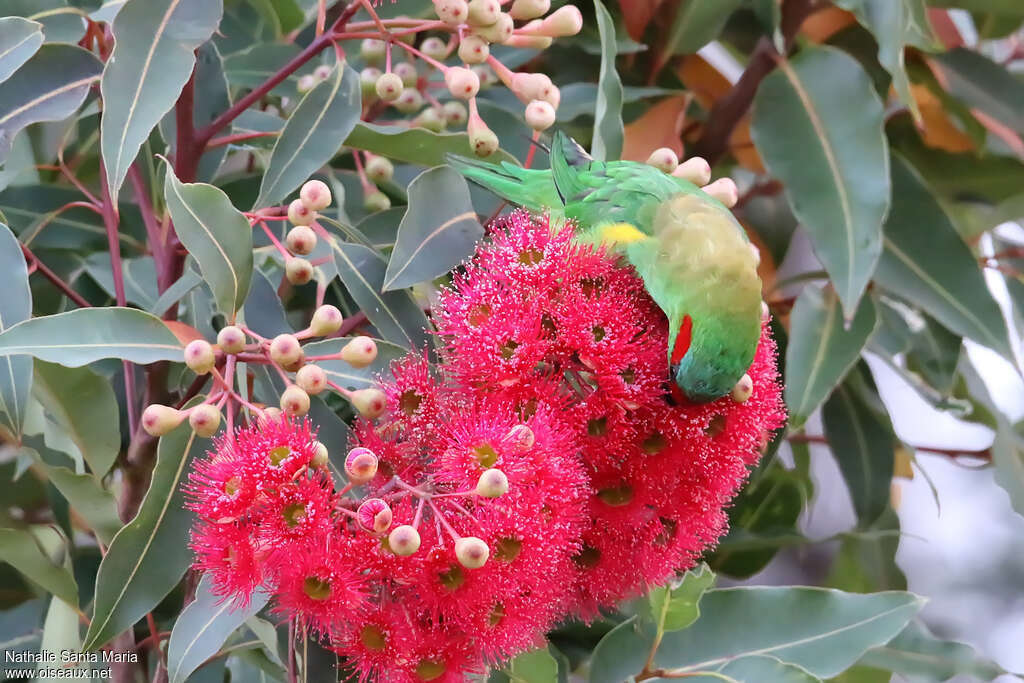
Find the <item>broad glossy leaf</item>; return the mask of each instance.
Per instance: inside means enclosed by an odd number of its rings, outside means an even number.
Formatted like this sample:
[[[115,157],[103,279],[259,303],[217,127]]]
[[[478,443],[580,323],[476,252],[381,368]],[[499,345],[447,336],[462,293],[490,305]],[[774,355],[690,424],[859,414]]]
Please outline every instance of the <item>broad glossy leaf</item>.
[[[506,664],[501,672],[510,683],[556,683],[558,679],[559,667],[556,659],[547,648],[540,648],[518,655]]]
[[[68,0],[4,0],[3,9],[5,15],[18,16],[34,20],[42,24],[46,43],[77,43],[85,33],[86,25],[81,11],[74,7],[69,6]]]
[[[336,154],[339,145],[352,131],[361,114],[361,93],[358,74],[345,63],[336,66],[329,77],[319,83],[303,97],[283,128],[274,146],[260,189],[260,195],[254,206],[260,207],[280,202]]]
[[[935,57],[947,79],[950,91],[959,98],[1017,132],[1024,132],[1024,84],[1003,66],[992,61],[976,51],[963,48],[957,48]]]
[[[824,678],[836,675],[854,663],[870,648],[886,642],[899,633],[922,606],[924,600],[912,594],[894,591],[863,595],[810,587],[741,587],[706,591],[701,602],[701,617],[688,629],[666,634],[655,658],[655,665],[669,669],[702,670],[713,669],[731,660],[750,655],[767,655],[802,667],[815,676]],[[763,619],[765,614],[800,615],[799,619]]]
[[[248,603],[242,606],[211,593],[212,581],[205,574],[199,583],[194,601],[188,604],[177,619],[171,632],[167,653],[167,669],[170,683],[182,683],[211,656],[216,654],[231,634],[243,624],[247,618],[257,613],[268,602],[269,594],[259,590],[255,591]]]
[[[119,409],[116,396],[108,379],[95,373],[87,367],[66,367],[36,360],[33,393],[61,429],[63,434],[71,439],[97,478],[103,477],[114,463],[120,449]]]
[[[930,5],[936,7],[958,8],[965,9],[972,11],[979,11],[1018,16],[1024,16],[1024,7],[1016,0],[929,0]]]
[[[837,5],[854,13],[861,24],[871,31],[878,43],[878,60],[892,77],[893,84],[902,102],[906,104],[918,120],[920,116],[916,99],[912,96],[904,58],[905,47],[909,45],[924,49],[935,49],[939,47],[929,24],[924,0],[838,0]]]
[[[722,681],[722,676],[731,681],[747,681],[759,683],[820,683],[820,679],[797,665],[784,662],[775,657],[759,655],[750,655],[728,662],[716,671],[717,675],[697,676],[689,677],[686,681],[697,683],[716,683]]]
[[[90,87],[100,76],[102,64],[94,55],[76,46],[64,44],[49,44],[42,47],[11,76],[0,84],[0,164],[10,150],[15,133],[36,122],[62,120],[75,112],[84,100]]]
[[[856,593],[873,593],[885,590],[904,590],[908,587],[906,578],[896,562],[896,555],[900,542],[900,519],[890,506],[868,527],[844,535],[826,580],[826,586]]]
[[[42,25],[37,22],[14,16],[0,17],[0,82],[4,81],[31,57],[39,48],[43,41]]]
[[[125,258],[120,261],[127,302],[148,309],[153,308],[159,295],[155,263],[152,257],[146,256],[137,258]],[[113,300],[116,294],[110,256],[108,252],[95,252],[85,260],[85,270]]]
[[[693,54],[705,45],[718,37],[731,14],[742,4],[742,0],[720,0],[716,2],[687,2],[675,15],[666,43],[665,49],[671,54]]]
[[[196,130],[209,124],[230,107],[231,101],[222,59],[215,45],[211,40],[202,44],[196,52],[196,63],[194,73],[193,125]],[[196,180],[211,182],[228,152],[228,146],[222,145],[206,150],[200,158],[197,171]],[[160,122],[160,133],[170,148],[172,158],[176,139],[176,113],[172,110],[167,113]]]
[[[321,360],[315,361],[325,372],[330,380],[346,388],[353,390],[377,385],[375,378],[379,375],[387,375],[391,363],[405,355],[409,351],[403,347],[377,338],[376,343],[378,352],[377,357],[371,364],[363,368],[355,368],[341,360]],[[310,343],[304,346],[307,357],[337,354],[353,338],[349,337],[339,337]]]
[[[112,27],[115,45],[104,70],[101,85],[104,108],[101,124],[101,149],[111,196],[116,200],[129,168],[152,130],[172,107],[192,73],[195,62],[194,50],[211,37],[220,22],[222,11],[222,0],[128,0],[118,13]]]
[[[476,243],[484,234],[471,202],[467,182],[458,172],[448,166],[441,166],[424,172],[415,178],[408,187],[408,207],[399,226],[395,244],[388,264],[383,287],[384,291],[399,289],[430,280],[445,273],[473,253]]]
[[[856,370],[850,372],[845,381],[833,391],[822,412],[826,436],[849,490],[858,519],[862,526],[866,526],[878,518],[889,505],[891,483],[893,475],[895,440],[891,423],[872,381],[867,366],[862,362]]]
[[[76,605],[70,605],[59,598],[55,597],[51,599],[44,624],[40,649],[40,653],[68,653],[81,651],[81,639],[79,627],[80,616]],[[85,668],[89,665],[78,664],[60,663],[62,677],[37,675],[35,681],[56,681],[65,680],[74,672],[69,670]],[[54,669],[56,664],[48,667],[39,667]]]
[[[195,436],[187,422],[160,439],[156,464],[148,491],[135,518],[121,529],[114,538],[101,562],[97,576],[94,614],[85,638],[84,649],[94,650],[128,628],[159,603],[181,579],[192,560],[191,553],[187,550],[188,534],[194,519],[194,514],[185,507],[184,493],[181,486],[193,458],[203,453],[209,442]]]
[[[106,358],[118,358],[141,364],[146,364],[162,360],[177,361],[182,360],[183,346],[162,320],[148,313],[135,309],[115,307],[81,309],[59,314],[29,319],[0,333],[0,356],[26,354],[42,360],[71,367],[78,367]]]
[[[616,38],[615,22],[601,0],[594,0],[601,48],[601,63],[598,78],[598,92],[594,113],[595,122],[591,152],[594,158],[600,161],[618,159],[621,155],[624,137],[624,128],[622,116],[623,89],[615,64],[618,49]]]
[[[982,656],[972,647],[964,643],[936,638],[923,624],[913,621],[903,631],[887,644],[869,650],[858,664],[909,676],[920,677],[929,680],[943,681],[958,675],[972,676],[984,680],[991,680],[1006,672],[990,660]]]
[[[301,48],[294,44],[267,43],[253,45],[242,51],[226,56],[224,62],[226,76],[232,87],[255,88],[271,77],[300,52]],[[309,68],[301,69],[294,73],[272,91],[274,94],[292,96],[296,93],[296,86],[301,75],[312,70],[311,64]]]
[[[432,167],[445,164],[448,154],[472,157],[474,153],[467,133],[435,133],[422,128],[406,128],[392,125],[388,126],[363,122],[357,123],[345,141],[345,146],[360,149],[398,161]],[[488,158],[488,162],[508,161],[515,164],[519,162],[504,151],[500,149]]]
[[[890,204],[889,153],[883,129],[883,106],[866,73],[853,58],[833,47],[804,48],[794,59],[780,61],[780,67],[761,82],[754,104],[752,136],[768,170],[784,182],[792,210],[811,235],[817,255],[829,273],[842,302],[846,317],[852,316],[877,263],[881,250],[882,225]]]
[[[202,183],[181,183],[168,164],[164,190],[165,199],[179,238],[198,263],[206,282],[210,285],[220,310],[230,318],[243,304],[249,289],[253,266],[252,247],[252,230],[247,219],[233,206],[225,193],[217,187]]]
[[[633,616],[619,624],[605,635],[594,648],[590,663],[589,683],[619,683],[630,680],[642,671],[653,644],[654,634],[653,626],[644,622],[638,616]]]
[[[996,481],[1008,494],[1013,507],[1019,514],[1024,515],[1024,439],[1001,417],[991,449]]]
[[[70,605],[78,606],[78,591],[74,578],[68,568],[54,563],[37,538],[30,530],[5,528],[0,530],[0,561],[10,564],[28,579],[48,592],[53,594]],[[52,530],[45,530],[52,534]]]
[[[336,241],[333,245],[335,261],[340,279],[357,304],[386,340],[407,348],[422,348],[427,339],[424,329],[428,324],[426,316],[408,291],[383,292],[383,284],[386,268],[384,260],[370,248],[362,245]]]
[[[0,293],[0,333],[17,323],[27,319],[31,316],[32,300],[28,282],[27,266],[19,243],[6,225],[0,222]],[[24,419],[32,381],[32,362],[29,357],[7,355],[0,362],[0,424],[7,427],[15,435],[20,434]]]
[[[1009,359],[1014,358],[1008,342],[1006,325],[998,307],[986,285],[978,263],[968,246],[964,244],[945,212],[919,176],[902,158],[895,156],[893,162],[893,205],[885,227],[884,250],[876,275],[877,282],[894,295],[922,308],[951,330],[992,348]]]
[[[691,625],[700,615],[699,602],[704,593],[714,584],[716,577],[708,568],[706,564],[702,564],[689,571],[678,581],[674,581],[668,585],[656,587],[648,594],[647,599],[657,630],[663,632],[681,630]]]
[[[842,379],[857,359],[876,327],[877,319],[874,302],[868,297],[863,300],[848,328],[845,327],[837,295],[831,290],[808,285],[798,297],[791,315],[791,334],[786,353],[786,375],[785,398],[790,411],[790,425],[795,429],[800,427]]]
[[[97,478],[90,474],[77,474],[65,467],[47,466],[46,473],[50,480],[79,515],[88,523],[102,543],[109,545],[114,536],[123,525],[117,514],[117,504],[112,494],[102,487]]]
[[[203,280],[200,274],[193,270],[186,268],[182,276],[168,287],[153,304],[148,310],[155,315],[161,316],[175,303],[182,299],[196,288],[203,284]]]
[[[293,329],[287,320],[286,314],[276,289],[262,272],[257,270],[253,274],[252,282],[243,312],[245,325],[264,337],[271,338],[283,333],[292,333]]]

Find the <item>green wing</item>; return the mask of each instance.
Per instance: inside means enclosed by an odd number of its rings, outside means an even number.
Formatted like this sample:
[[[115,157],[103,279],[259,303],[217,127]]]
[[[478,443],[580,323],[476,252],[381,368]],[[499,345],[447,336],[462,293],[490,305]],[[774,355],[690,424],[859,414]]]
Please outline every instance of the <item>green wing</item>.
[[[496,165],[460,157],[448,155],[447,162],[468,179],[511,202],[537,212],[552,208],[561,208],[562,202],[556,190],[550,171],[526,169],[508,162],[502,162]]]

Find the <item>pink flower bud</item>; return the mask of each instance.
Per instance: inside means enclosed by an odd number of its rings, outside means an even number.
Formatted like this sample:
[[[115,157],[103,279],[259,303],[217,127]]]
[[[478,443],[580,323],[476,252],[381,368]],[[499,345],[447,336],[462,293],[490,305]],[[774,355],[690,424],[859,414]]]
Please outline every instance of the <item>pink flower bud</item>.
[[[392,71],[401,78],[403,85],[407,87],[414,87],[418,79],[418,72],[414,64],[407,62],[398,62],[393,65]]]
[[[379,64],[385,58],[386,50],[386,43],[382,40],[371,38],[367,38],[362,41],[360,45],[360,54],[367,64]]]
[[[325,336],[338,331],[343,323],[343,317],[339,309],[332,305],[326,304],[318,307],[314,313],[309,328],[310,333],[315,336]]]
[[[503,441],[519,452],[524,452],[532,448],[535,442],[535,435],[531,428],[525,424],[518,424],[511,428],[504,438]]]
[[[165,435],[180,425],[188,414],[168,406],[157,404],[151,404],[142,412],[141,422],[145,431],[152,436],[157,437]]]
[[[468,113],[465,105],[458,101],[448,101],[442,107],[442,114],[449,125],[454,126],[460,126],[466,123],[468,119]]]
[[[296,225],[288,233],[286,237],[286,247],[293,253],[297,255],[307,255],[313,251],[317,243],[317,237],[314,231],[310,227],[302,225]]]
[[[721,178],[701,188],[705,193],[721,202],[728,208],[735,206],[738,201],[738,190],[734,181],[729,178]]]
[[[471,64],[480,64],[486,61],[490,53],[489,43],[483,38],[477,35],[469,34],[463,37],[459,45],[458,52],[459,57],[464,63]]]
[[[394,171],[394,167],[390,160],[382,156],[372,156],[367,161],[365,165],[365,172],[368,178],[376,183],[389,182],[393,177]]]
[[[377,533],[383,533],[391,526],[392,520],[392,511],[388,504],[383,500],[378,498],[370,498],[363,502],[357,510],[357,517],[360,524],[364,529]]]
[[[215,364],[216,358],[215,352],[210,344],[204,340],[197,339],[190,342],[184,349],[184,359],[187,366],[194,372],[201,375],[209,373]]]
[[[303,203],[301,199],[295,199],[289,204],[288,211],[288,219],[295,225],[310,225],[316,218],[316,212],[312,211]]]
[[[300,190],[300,199],[305,206],[312,211],[319,211],[328,207],[332,201],[332,197],[330,189],[323,181],[315,180],[310,180],[303,184]]]
[[[370,419],[374,419],[380,416],[386,410],[386,395],[380,389],[372,388],[368,388],[355,391],[351,394],[350,400],[354,407],[362,416]]]
[[[282,411],[278,407],[268,406],[263,409],[263,413],[264,421],[271,422],[279,421],[283,415]]]
[[[484,566],[489,558],[489,549],[487,544],[482,540],[475,537],[469,536],[458,539],[455,544],[455,550],[457,559],[462,566],[468,569],[476,569]]]
[[[221,329],[217,336],[217,343],[224,352],[230,354],[236,354],[243,351],[246,343],[246,338],[244,333],[238,326],[230,325]]]
[[[303,94],[308,92],[316,86],[317,82],[316,78],[312,74],[307,74],[299,77],[296,87],[298,93]]]
[[[422,111],[420,114],[413,119],[412,125],[436,132],[440,132],[445,129],[446,123],[440,112],[440,107],[430,106]]]
[[[761,301],[761,317],[762,321],[767,321],[770,319],[771,315],[770,309],[766,301]]]
[[[449,67],[445,74],[445,82],[449,90],[454,97],[467,100],[473,97],[478,93],[480,86],[480,82],[478,77],[475,73],[464,67]]]
[[[553,38],[546,36],[542,36],[526,35],[518,33],[514,33],[508,40],[502,44],[517,48],[542,50],[551,46],[553,42]]]
[[[386,102],[392,102],[398,99],[404,88],[404,84],[400,76],[394,73],[385,73],[380,76],[375,85],[375,90],[379,98]]]
[[[411,113],[417,111],[423,104],[423,98],[420,92],[414,87],[406,87],[400,94],[398,98],[393,102],[393,106],[399,111],[403,113]]]
[[[378,350],[374,340],[372,338],[364,336],[358,336],[349,341],[342,349],[340,353],[341,359],[355,368],[363,368],[371,364],[377,357]]]
[[[327,448],[321,441],[313,441],[312,445],[315,453],[311,459],[310,463],[314,468],[321,469],[325,468],[327,466],[329,459],[329,453]]]
[[[413,527],[409,525],[401,525],[392,530],[388,537],[388,546],[394,554],[401,556],[408,556],[414,554],[419,548],[421,543],[421,539],[417,530]]]
[[[306,284],[312,280],[314,273],[313,265],[306,259],[299,257],[291,257],[286,260],[285,267],[286,277],[291,284],[296,285],[302,285]]]
[[[647,159],[646,163],[666,173],[671,173],[679,164],[678,157],[674,151],[666,146],[655,150]]]
[[[313,74],[316,79],[320,81],[326,80],[331,74],[333,70],[333,68],[327,65],[318,65],[314,70]]]
[[[297,385],[306,392],[311,395],[315,395],[321,393],[327,386],[327,376],[323,369],[315,365],[309,364],[300,368],[296,374],[295,379]]]
[[[362,95],[366,98],[375,97],[376,93],[375,86],[382,74],[380,69],[371,66],[363,69],[360,73],[360,83]]]
[[[365,195],[363,204],[368,213],[374,213],[386,210],[391,207],[391,200],[386,194],[379,190],[374,190]]]
[[[525,121],[534,131],[543,131],[555,124],[556,114],[554,107],[546,101],[540,100],[533,100],[526,106],[525,113]]]
[[[362,484],[368,482],[375,476],[378,469],[378,458],[371,450],[364,447],[356,447],[349,451],[346,457],[345,464],[345,470],[351,482],[355,484]]]
[[[512,18],[516,20],[525,21],[535,19],[544,15],[550,10],[551,4],[551,0],[515,0],[509,12]]]
[[[292,385],[285,389],[280,398],[280,407],[283,413],[291,417],[299,417],[303,416],[308,412],[310,405],[310,399],[308,394],[298,386]]]
[[[448,56],[448,47],[446,42],[440,38],[433,36],[425,39],[421,44],[419,49],[427,56],[439,61],[443,61]]]
[[[294,335],[288,334],[281,334],[274,338],[271,343],[269,349],[271,359],[276,363],[283,365],[287,365],[296,362],[302,357],[303,353],[300,344]]]
[[[490,43],[494,43],[503,44],[512,38],[514,31],[514,23],[510,15],[501,12],[493,24],[484,26],[477,26],[472,29],[473,34],[478,36],[486,40]]]
[[[565,5],[554,12],[543,20],[543,24],[544,34],[554,38],[570,36],[578,34],[582,30],[583,24],[583,18],[579,9],[573,5]]]
[[[674,176],[688,181],[698,186],[706,185],[710,181],[711,175],[711,168],[708,162],[702,157],[692,157],[678,165],[671,173]]]
[[[744,374],[731,391],[730,395],[733,400],[738,403],[744,403],[752,396],[753,390],[753,382],[749,374]]]
[[[535,100],[549,101],[553,94],[552,91],[555,87],[548,76],[538,73],[514,73],[511,79],[511,89],[522,102],[529,102]]]
[[[748,246],[756,266],[760,265],[761,258],[761,254],[759,248],[754,243],[749,243]]]
[[[499,141],[496,135],[479,116],[474,116],[469,119],[467,127],[467,131],[469,135],[469,141],[476,155],[482,157],[487,157],[494,153],[499,148]]]
[[[436,14],[440,20],[452,26],[456,26],[465,22],[468,17],[468,3],[464,0],[434,0],[434,9]]]
[[[496,498],[505,494],[509,489],[509,484],[508,479],[504,472],[496,468],[492,468],[484,471],[479,478],[475,490],[477,495],[488,498]]]
[[[489,26],[495,23],[501,13],[501,7],[498,0],[469,0],[468,7],[468,15],[467,22],[471,25],[476,27]]]
[[[202,438],[208,438],[213,436],[219,429],[221,422],[221,412],[216,406],[209,404],[201,404],[190,409],[189,414],[189,423],[195,433]]]

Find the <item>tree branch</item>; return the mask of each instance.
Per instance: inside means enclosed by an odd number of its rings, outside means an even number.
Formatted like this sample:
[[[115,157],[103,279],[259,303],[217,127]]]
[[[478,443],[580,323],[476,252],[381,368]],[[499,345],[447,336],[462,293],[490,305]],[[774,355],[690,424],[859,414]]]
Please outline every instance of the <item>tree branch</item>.
[[[37,270],[59,290],[81,308],[88,308],[92,305],[75,291],[71,287],[71,286],[44,264],[39,259],[28,247],[22,244],[21,249],[27,260],[33,264]]]

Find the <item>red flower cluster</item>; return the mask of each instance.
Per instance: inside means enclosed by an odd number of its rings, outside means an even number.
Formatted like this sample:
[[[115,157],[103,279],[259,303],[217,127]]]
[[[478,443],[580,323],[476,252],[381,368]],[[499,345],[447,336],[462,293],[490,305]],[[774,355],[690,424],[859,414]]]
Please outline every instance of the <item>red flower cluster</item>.
[[[442,362],[434,369],[423,356],[410,356],[395,365],[392,379],[384,383],[388,410],[379,421],[361,420],[355,430],[357,445],[345,460],[350,483],[337,493],[315,459],[317,447],[306,423],[266,422],[222,441],[213,457],[197,466],[189,488],[191,504],[201,519],[192,537],[200,569],[210,572],[221,594],[244,600],[257,585],[266,586],[276,597],[277,610],[327,639],[362,680],[456,681],[542,642],[544,632],[568,616],[587,618],[686,569],[725,531],[724,509],[783,416],[772,342],[766,331],[750,370],[754,393],[742,403],[728,396],[706,405],[675,405],[669,398],[665,319],[630,268],[603,253],[571,243],[569,228],[558,231],[519,212],[500,227],[442,295],[434,318],[443,343]],[[344,496],[357,484],[363,498]]]

